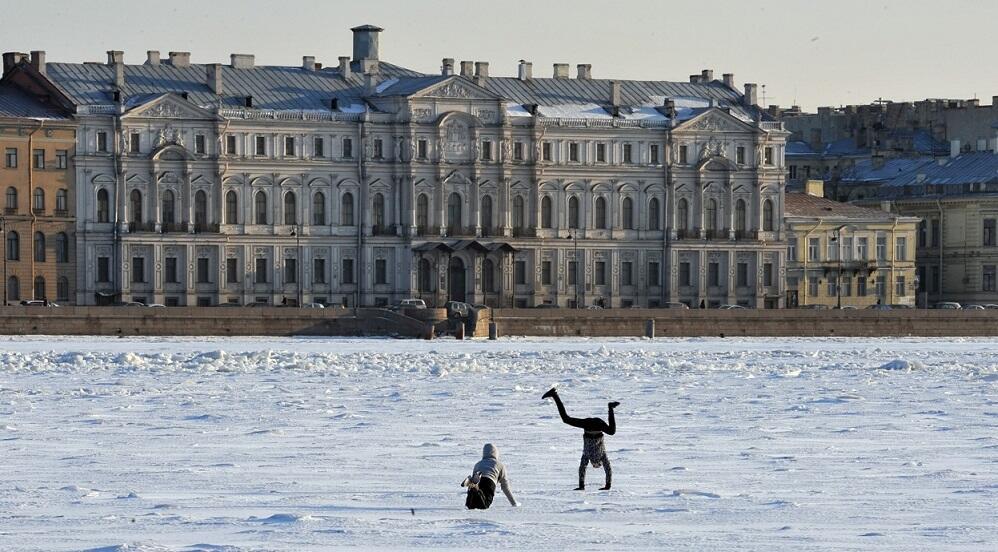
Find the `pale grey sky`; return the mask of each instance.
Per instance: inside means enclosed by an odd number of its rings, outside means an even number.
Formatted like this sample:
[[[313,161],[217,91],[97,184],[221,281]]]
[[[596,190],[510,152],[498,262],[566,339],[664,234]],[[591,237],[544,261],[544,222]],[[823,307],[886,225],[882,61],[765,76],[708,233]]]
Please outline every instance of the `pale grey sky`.
[[[227,62],[229,53],[255,53],[258,64],[299,65],[302,55],[315,55],[324,65],[336,64],[336,56],[351,54],[351,27],[368,22],[386,28],[381,37],[382,58],[420,71],[437,73],[441,58],[489,61],[492,75],[514,75],[518,59],[533,61],[535,75],[549,76],[554,62],[577,63],[592,63],[594,78],[682,80],[704,68],[735,73],[736,81],[765,84],[765,102],[806,107],[870,102],[877,99],[914,100],[928,97],[981,98],[986,105],[998,91],[995,30],[998,13],[997,0],[768,0],[654,1],[544,0],[488,2],[473,0],[357,0],[350,2],[330,0],[218,0],[154,2],[109,0],[1,0],[0,50],[46,50],[50,61],[105,61],[107,49],[125,50],[127,63],[142,63],[147,49],[191,51],[195,63]]]

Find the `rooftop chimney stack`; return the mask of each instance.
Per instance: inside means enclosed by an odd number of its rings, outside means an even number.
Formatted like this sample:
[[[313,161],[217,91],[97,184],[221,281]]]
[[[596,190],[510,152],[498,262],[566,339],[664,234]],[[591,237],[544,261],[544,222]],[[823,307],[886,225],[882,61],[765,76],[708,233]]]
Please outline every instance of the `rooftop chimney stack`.
[[[450,76],[454,74],[454,58],[443,58],[442,60],[441,75],[446,76]]]
[[[170,64],[176,67],[188,67],[190,64],[190,52],[169,52]]]
[[[27,59],[27,54],[16,52],[5,52],[3,55],[3,73],[6,74],[24,60]]]
[[[107,65],[114,65],[123,63],[123,51],[115,51],[107,51]]]
[[[114,79],[113,83],[115,87],[119,89],[123,88],[125,79],[124,72],[123,55],[123,51],[107,51],[108,59],[107,64],[113,66],[114,70]]]
[[[690,83],[691,83],[695,84],[700,82],[701,75],[697,74],[692,74],[694,75],[690,75],[689,79]]]
[[[663,103],[664,109],[667,115],[671,119],[676,116],[675,101],[671,98],[666,98]]]
[[[558,79],[569,79],[569,64],[565,63],[554,63],[553,66],[553,78]]]
[[[475,62],[475,83],[481,85],[489,76],[489,62]]]
[[[350,29],[353,33],[353,62],[358,71],[366,74],[378,71],[379,53],[379,34],[384,29],[371,25],[363,25]]]
[[[523,81],[527,81],[532,79],[532,63],[524,60],[520,60],[518,68],[518,76],[519,80]],[[997,101],[995,105],[998,105]]]
[[[156,50],[147,50],[147,59],[145,65],[156,66],[160,65],[160,52]]]
[[[307,71],[315,71],[316,69],[315,56],[303,56],[302,68]]]
[[[961,144],[960,140],[950,140],[950,158],[954,158],[960,155],[961,151]]]
[[[460,75],[469,79],[473,78],[473,71],[474,63],[471,61],[460,61]]]
[[[219,95],[223,94],[223,86],[221,64],[216,63],[206,65],[206,74],[207,84],[214,94]]]
[[[744,87],[743,104],[747,106],[754,106],[758,104],[758,85],[754,83],[745,83]]]
[[[724,85],[731,89],[735,89],[734,73],[723,73],[723,81]]]
[[[577,79],[584,80],[588,80],[592,78],[591,73],[591,64],[577,64]]]
[[[701,81],[704,83],[708,83],[714,80],[713,77],[713,71],[709,69],[703,69],[701,75]]]
[[[622,104],[621,95],[621,85],[619,82],[611,81],[610,84],[610,104],[614,107],[618,107]]]
[[[234,69],[252,69],[255,65],[255,56],[252,54],[234,54],[230,54],[230,67]],[[172,61],[173,55],[171,51],[170,55]]]
[[[46,55],[45,51],[36,50],[31,52],[31,65],[40,73],[44,75],[46,72]]]
[[[342,76],[345,80],[350,78],[352,71],[350,62],[350,58],[347,56],[338,56],[339,66],[339,70]]]

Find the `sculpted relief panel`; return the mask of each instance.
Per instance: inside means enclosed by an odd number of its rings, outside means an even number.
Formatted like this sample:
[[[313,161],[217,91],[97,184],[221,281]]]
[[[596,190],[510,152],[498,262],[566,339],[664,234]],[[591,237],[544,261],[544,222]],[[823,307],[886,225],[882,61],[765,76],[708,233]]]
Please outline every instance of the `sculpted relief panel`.
[[[450,162],[459,162],[472,160],[473,150],[471,142],[472,133],[467,124],[457,120],[451,120],[446,123],[444,127],[442,150],[443,160]]]

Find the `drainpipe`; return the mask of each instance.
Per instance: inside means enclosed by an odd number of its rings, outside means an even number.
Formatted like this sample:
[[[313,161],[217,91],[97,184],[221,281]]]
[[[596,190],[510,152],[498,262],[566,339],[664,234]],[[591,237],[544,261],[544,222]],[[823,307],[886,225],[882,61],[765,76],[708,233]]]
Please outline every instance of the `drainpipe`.
[[[123,183],[120,177],[121,173],[121,161],[119,149],[122,137],[120,121],[121,111],[121,104],[119,99],[116,112],[112,119],[113,125],[113,132],[112,157],[115,175],[113,242],[113,258],[112,269],[114,275],[112,281],[113,289],[120,298],[122,290],[120,268],[123,255],[121,242],[120,223],[121,210],[119,204],[121,193],[120,189]]]
[[[938,248],[939,266],[938,277],[939,275],[938,291],[936,299],[938,300],[942,297],[944,288],[943,285],[944,280],[943,253],[943,227],[943,211],[940,200],[936,198],[936,204],[939,215],[939,243]]]
[[[803,244],[798,243],[798,253],[803,252],[803,275],[804,281],[802,282],[803,300],[798,306],[807,306],[807,291],[809,283],[807,270],[808,252],[808,238],[813,233],[823,224],[823,219],[819,218],[815,226],[805,233],[803,240]]]
[[[35,288],[34,284],[35,274],[35,255],[34,248],[35,232],[37,217],[34,211],[33,200],[33,179],[34,161],[33,138],[35,133],[42,129],[44,125],[44,120],[38,120],[38,126],[29,133],[28,138],[27,158],[28,174],[28,194],[27,198],[29,206],[29,212],[31,217],[29,238],[31,246],[30,251],[30,277],[29,284],[31,287],[31,297],[34,299],[41,299],[35,296]]]
[[[895,291],[893,286],[896,275],[896,265],[897,261],[896,250],[896,228],[900,219],[895,218],[891,228],[891,240],[887,247],[891,247],[891,259],[890,278],[887,283],[888,289],[889,290],[890,304],[895,304]]]
[[[364,272],[363,268],[364,264],[363,246],[364,214],[366,210],[366,182],[367,178],[366,167],[366,147],[365,140],[367,132],[366,123],[369,116],[369,109],[365,102],[365,111],[358,127],[358,172],[360,186],[358,192],[357,207],[354,211],[356,215],[355,220],[357,227],[357,251],[355,298],[355,310],[360,307],[362,292]]]

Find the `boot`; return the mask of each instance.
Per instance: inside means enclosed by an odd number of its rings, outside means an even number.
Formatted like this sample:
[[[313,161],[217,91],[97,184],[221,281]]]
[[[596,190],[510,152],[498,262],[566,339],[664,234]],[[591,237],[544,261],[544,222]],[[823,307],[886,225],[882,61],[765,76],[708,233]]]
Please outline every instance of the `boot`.
[[[542,395],[542,399],[545,399],[550,398],[557,395],[557,391],[554,387]]]
[[[609,409],[613,409],[620,405],[620,402],[618,401],[608,402],[608,407]]]

